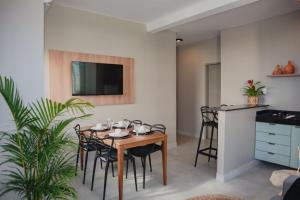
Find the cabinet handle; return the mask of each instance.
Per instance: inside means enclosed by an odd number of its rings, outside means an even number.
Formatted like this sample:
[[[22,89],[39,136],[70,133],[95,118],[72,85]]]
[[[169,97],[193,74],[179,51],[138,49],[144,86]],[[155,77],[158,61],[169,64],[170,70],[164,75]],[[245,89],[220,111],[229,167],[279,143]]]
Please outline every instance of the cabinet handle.
[[[269,133],[269,135],[277,135],[274,133]]]
[[[274,145],[276,144],[274,143],[268,142],[270,143],[267,144]]]
[[[268,154],[273,155],[276,153],[268,152]]]

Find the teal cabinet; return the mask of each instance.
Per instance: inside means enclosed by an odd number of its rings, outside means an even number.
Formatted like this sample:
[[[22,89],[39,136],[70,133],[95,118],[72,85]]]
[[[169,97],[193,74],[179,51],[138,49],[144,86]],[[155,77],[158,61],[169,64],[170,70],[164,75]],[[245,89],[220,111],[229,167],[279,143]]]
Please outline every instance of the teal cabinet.
[[[286,125],[268,123],[256,122],[256,136],[255,157],[256,159],[274,163],[293,168],[298,168],[298,161],[299,157],[298,152],[298,147],[300,147],[300,126]]]
[[[292,126],[291,144],[291,154],[290,167],[295,168],[299,167],[298,166],[298,158],[299,160],[298,151],[298,147],[300,147],[300,126]]]
[[[256,125],[256,130],[259,131],[268,133],[272,133],[281,135],[285,135],[290,136],[291,134],[291,126],[289,125],[276,124],[272,123],[267,123],[257,122]]]
[[[290,167],[291,159],[291,155],[292,131],[292,126],[288,125],[275,124],[271,123],[267,123],[257,122],[256,125],[256,136],[255,157],[256,159],[274,163]],[[299,140],[300,138],[300,132],[299,135]]]

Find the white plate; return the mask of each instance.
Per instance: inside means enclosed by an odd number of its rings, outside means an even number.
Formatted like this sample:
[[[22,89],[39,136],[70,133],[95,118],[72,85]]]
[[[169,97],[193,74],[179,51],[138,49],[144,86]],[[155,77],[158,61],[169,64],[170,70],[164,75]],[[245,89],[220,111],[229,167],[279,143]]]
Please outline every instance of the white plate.
[[[128,136],[128,132],[123,131],[121,132],[113,132],[109,133],[109,136],[112,137],[123,137]]]
[[[150,130],[148,129],[144,129],[144,131],[143,132],[139,131],[139,133],[144,134],[150,132]],[[134,133],[136,133],[136,130],[133,130]]]
[[[122,124],[114,124],[113,127],[120,128],[124,128],[126,126]]]
[[[97,131],[102,131],[108,129],[108,127],[106,126],[101,126],[103,127],[98,128],[100,127],[93,127],[90,129]]]

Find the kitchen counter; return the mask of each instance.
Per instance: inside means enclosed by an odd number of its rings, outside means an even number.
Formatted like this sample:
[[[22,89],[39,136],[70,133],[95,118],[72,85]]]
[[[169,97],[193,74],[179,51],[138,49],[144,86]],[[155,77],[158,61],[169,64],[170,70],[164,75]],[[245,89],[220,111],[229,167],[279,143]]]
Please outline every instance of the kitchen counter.
[[[259,105],[252,105],[244,104],[242,105],[236,105],[226,106],[222,106],[220,109],[220,111],[233,111],[238,110],[249,109],[256,108],[267,107],[270,105],[257,104]]]
[[[300,126],[300,112],[292,111],[273,110],[266,110],[262,111],[258,111],[256,117],[256,121],[259,122],[274,123],[278,124],[293,125]]]
[[[247,172],[250,169],[259,162],[255,160],[255,144],[256,122],[256,113],[263,110],[267,109],[267,105],[259,105],[255,106],[243,105],[237,105],[233,106],[222,107],[219,111],[218,114],[218,148],[217,171],[216,179],[222,182],[227,181]]]

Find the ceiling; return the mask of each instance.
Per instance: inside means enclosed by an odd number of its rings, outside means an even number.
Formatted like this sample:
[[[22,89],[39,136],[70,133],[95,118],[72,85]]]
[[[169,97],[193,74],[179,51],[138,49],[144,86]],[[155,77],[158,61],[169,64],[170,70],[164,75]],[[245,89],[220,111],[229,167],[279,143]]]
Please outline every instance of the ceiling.
[[[140,23],[146,24],[154,20],[156,20],[165,15],[183,8],[184,7],[189,6],[201,1],[206,1],[204,0],[54,0],[55,3],[70,7],[86,10],[98,13],[103,15],[112,16],[118,18]]]
[[[280,15],[294,11],[300,8],[299,0],[52,0],[56,4],[88,11],[129,21],[141,23],[146,25],[147,31],[152,32],[158,32],[164,30],[171,30],[177,33],[178,37],[185,39],[180,45],[188,44],[207,39],[219,35],[220,31],[227,28],[238,26]]]
[[[201,19],[173,27],[171,30],[177,33],[177,37],[183,38],[184,42],[180,43],[180,45],[184,45],[207,39],[218,36],[222,30],[243,25],[247,24],[272,17],[281,15],[295,11],[300,9],[300,3],[295,0],[262,0],[254,3],[217,14]]]

